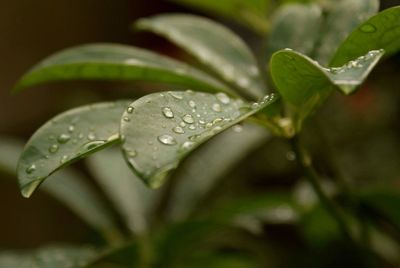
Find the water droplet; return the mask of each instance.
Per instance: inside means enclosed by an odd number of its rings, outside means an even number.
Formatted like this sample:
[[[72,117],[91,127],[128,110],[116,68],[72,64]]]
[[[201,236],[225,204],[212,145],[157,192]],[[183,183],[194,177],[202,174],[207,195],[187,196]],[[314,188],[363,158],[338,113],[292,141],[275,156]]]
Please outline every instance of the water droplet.
[[[172,112],[171,108],[167,107],[164,107],[162,110],[163,115],[167,118],[173,118],[174,116],[173,112]]]
[[[83,133],[81,133],[78,135],[78,139],[83,139],[84,137]]]
[[[94,149],[95,148],[99,147],[99,146],[104,144],[106,142],[102,140],[98,140],[96,141],[92,141],[87,143],[83,145],[85,151],[89,151]]]
[[[130,114],[134,111],[134,108],[130,106],[127,108],[127,113],[131,113]]]
[[[34,164],[30,165],[30,166],[26,168],[26,173],[28,174],[32,174],[35,170],[36,172],[36,166],[37,165]]]
[[[132,150],[126,149],[128,150],[125,150],[128,156],[131,157],[136,157],[137,155],[137,151],[136,150]]]
[[[216,112],[221,112],[221,107],[218,103],[214,103],[212,106],[212,110]]]
[[[191,141],[187,141],[183,143],[181,147],[181,149],[182,149],[186,150],[191,148],[194,144],[195,143]]]
[[[182,119],[185,123],[192,124],[194,123],[194,119],[193,118],[190,114],[185,114],[187,115],[184,115]]]
[[[180,122],[179,124],[182,128],[186,126],[185,122],[181,121],[183,122]]]
[[[296,158],[296,154],[292,151],[288,151],[286,154],[286,156],[287,160],[292,161],[294,161]]]
[[[168,93],[174,98],[180,100],[184,99],[183,98],[181,94],[177,92],[169,91]]]
[[[251,107],[253,109],[258,109],[260,105],[258,105],[260,104],[256,102],[252,104]]]
[[[173,128],[173,131],[178,134],[184,134],[185,132],[182,127],[178,126],[177,126]]]
[[[66,161],[70,158],[66,155],[63,155],[60,160],[60,163],[63,164],[66,162],[68,162]]]
[[[224,93],[221,92],[216,94],[216,98],[223,104],[229,104],[230,100],[229,96],[228,96]]]
[[[205,121],[200,119],[199,122],[199,124],[204,125],[206,122]]]
[[[95,140],[96,138],[96,137],[95,133],[91,132],[90,132],[87,137],[89,140]]]
[[[369,24],[366,24],[362,26],[361,26],[360,30],[365,33],[372,33],[376,32],[377,28],[372,24],[368,23]]]
[[[71,138],[70,135],[66,134],[60,134],[57,139],[58,142],[62,144],[67,143],[70,139]]]
[[[169,145],[175,145],[177,143],[174,137],[173,137],[169,135],[160,135],[159,137],[158,135],[158,139],[162,144]]]
[[[54,144],[50,146],[48,150],[51,154],[52,153],[58,152],[57,151],[59,147],[57,144]]]
[[[189,100],[188,105],[192,108],[196,108],[196,104],[193,100]]]
[[[124,116],[123,119],[125,122],[129,122],[130,120],[131,119],[127,116]]]
[[[195,130],[196,128],[196,126],[194,125],[190,125],[188,128],[191,130]]]
[[[72,133],[73,131],[74,133],[75,127],[72,125],[70,125],[68,128],[68,132]]]
[[[213,120],[212,123],[214,125],[222,122],[224,120],[221,118],[217,118]]]

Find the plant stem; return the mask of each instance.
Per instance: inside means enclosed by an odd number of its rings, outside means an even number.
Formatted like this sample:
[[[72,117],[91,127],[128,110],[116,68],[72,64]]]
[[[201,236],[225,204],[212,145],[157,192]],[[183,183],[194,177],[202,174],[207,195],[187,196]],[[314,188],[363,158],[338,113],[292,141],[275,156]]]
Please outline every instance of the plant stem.
[[[296,158],[298,163],[301,168],[302,172],[312,186],[320,201],[325,208],[336,221],[340,230],[345,237],[352,240],[352,237],[346,222],[342,214],[336,205],[325,193],[321,185],[320,184],[320,180],[318,175],[314,168],[313,168],[311,159],[302,147],[301,147],[298,136],[294,136],[294,137],[290,139],[293,150],[295,152]]]

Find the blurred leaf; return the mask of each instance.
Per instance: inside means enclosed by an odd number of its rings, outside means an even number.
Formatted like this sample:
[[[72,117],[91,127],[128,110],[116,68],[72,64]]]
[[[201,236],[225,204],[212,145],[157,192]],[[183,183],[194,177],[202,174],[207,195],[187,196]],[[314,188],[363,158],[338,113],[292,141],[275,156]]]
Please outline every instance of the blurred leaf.
[[[252,53],[245,43],[234,33],[227,28],[211,20],[198,16],[179,14],[169,14],[165,15],[159,15],[152,17],[138,20],[135,26],[139,29],[153,32],[166,38],[183,49],[187,52],[195,57],[202,63],[208,66],[227,82],[241,89],[241,92],[252,97],[260,98],[265,94],[265,90],[256,61]]]
[[[288,50],[282,50],[277,52],[272,56],[270,66],[271,74],[278,91],[294,110],[295,126],[298,131],[301,127],[302,121],[317,107],[323,103],[330,94],[334,88],[336,88],[346,94],[352,93],[362,84],[384,53],[383,51],[370,51],[367,54],[349,62],[341,67],[328,69],[323,67],[316,62],[306,56],[294,51]]]
[[[41,189],[60,201],[69,208],[91,226],[105,235],[106,238],[113,239],[116,234],[117,227],[111,214],[94,190],[85,182],[86,178],[81,174],[72,170],[66,169],[50,176],[50,179],[45,182]],[[19,156],[23,149],[23,143],[14,139],[1,137],[0,140],[0,169],[5,172],[16,177],[16,167]]]
[[[119,212],[124,216],[127,225],[132,232],[138,234],[145,232],[148,226],[148,217],[151,210],[154,205],[154,201],[158,194],[158,192],[148,189],[138,177],[134,174],[133,174],[124,161],[120,151],[112,148],[111,148],[93,155],[87,159],[88,166],[95,179],[99,182],[100,185],[114,203]]]
[[[265,97],[260,103],[256,103],[251,106],[238,99],[230,99],[226,94],[210,94],[187,91],[185,92],[156,93],[145,96],[131,104],[123,116],[121,127],[122,148],[128,163],[137,174],[152,188],[156,188],[162,185],[169,172],[177,167],[181,159],[182,159],[197,147],[214,136],[261,110],[275,100],[273,95]]]
[[[390,8],[381,12],[369,19],[352,32],[346,40],[341,44],[331,62],[330,66],[340,66],[350,60],[365,54],[369,51],[373,50],[384,49],[387,57],[396,53],[400,50],[400,6]]]
[[[289,5],[284,5],[275,13],[272,25],[272,29],[268,39],[268,45],[267,49],[268,59],[276,51],[286,48],[290,48],[310,56],[317,40],[320,34],[322,19],[322,11],[319,6],[312,4],[291,4]]]
[[[176,184],[170,197],[170,207],[169,205],[167,216],[174,221],[183,220],[194,210],[197,204],[218,182],[228,171],[242,160],[249,153],[271,137],[265,129],[253,124],[245,124],[241,125],[237,125],[217,136],[201,147],[185,161],[175,175]]]
[[[316,53],[316,58],[323,66],[328,65],[330,61],[333,57],[337,49],[340,45],[354,29],[367,19],[377,13],[379,9],[379,0],[343,0],[332,3],[324,22],[322,29],[322,33]],[[363,53],[358,56],[360,56],[366,53]]]
[[[119,141],[118,128],[119,130],[119,122],[123,111],[128,105],[127,100],[118,102],[100,103],[76,108],[63,113],[53,118],[36,131],[26,145],[18,163],[18,167],[17,172],[21,191],[24,197],[29,197],[38,186],[51,174],[61,168],[85,156]]]
[[[89,247],[55,246],[48,246],[31,252],[13,251],[0,252],[0,268],[31,268],[35,267],[46,268],[60,268],[83,267],[92,259],[97,255],[94,249]]]
[[[268,12],[268,8],[271,0],[248,0],[244,1],[240,0],[220,0],[216,1],[210,0],[171,0],[172,2],[176,2],[180,4],[195,8],[220,15],[231,19],[237,22],[247,26],[253,29],[263,35],[268,29],[268,22],[266,16]]]
[[[140,249],[138,243],[133,242],[118,247],[107,250],[94,258],[84,267],[87,268],[118,268],[135,267],[139,267],[140,259]]]
[[[187,86],[197,90],[216,91],[224,91],[229,92],[229,89],[221,83],[208,75],[186,64],[157,54],[150,51],[130,46],[111,44],[91,44],[72,48],[59,52],[45,59],[36,65],[26,74],[21,79],[16,86],[16,91],[27,87],[52,81],[75,80],[81,79],[90,80],[125,80],[129,81],[134,80],[169,83]]]

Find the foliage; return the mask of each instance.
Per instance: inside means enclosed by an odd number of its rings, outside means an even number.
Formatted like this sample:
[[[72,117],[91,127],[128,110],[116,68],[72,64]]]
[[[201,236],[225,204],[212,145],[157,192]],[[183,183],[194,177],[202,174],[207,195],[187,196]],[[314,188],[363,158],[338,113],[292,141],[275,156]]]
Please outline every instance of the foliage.
[[[107,246],[100,248],[57,248],[57,253],[43,248],[31,254],[9,253],[0,255],[0,267],[15,266],[16,260],[52,268],[57,254],[63,255],[56,267],[237,267],[264,267],[276,265],[264,254],[268,249],[261,239],[263,225],[286,224],[299,226],[312,245],[325,246],[327,242],[340,238],[338,242],[354,246],[354,255],[369,256],[354,265],[399,264],[399,253],[400,222],[397,207],[399,195],[376,191],[358,192],[338,176],[327,183],[318,172],[311,156],[300,137],[312,115],[316,115],[335,91],[349,96],[357,91],[383,57],[390,57],[400,50],[400,7],[393,7],[378,13],[378,1],[351,0],[331,1],[327,4],[313,3],[288,3],[278,5],[272,1],[209,1],[181,0],[176,2],[218,14],[248,26],[260,35],[260,43],[267,37],[266,54],[270,63],[261,60],[263,55],[256,55],[238,35],[219,23],[203,17],[186,14],[164,14],[141,19],[134,25],[135,29],[152,32],[165,38],[192,56],[199,63],[193,66],[144,49],[114,44],[93,44],[71,48],[57,53],[41,61],[22,77],[14,89],[20,91],[39,84],[57,81],[92,80],[154,81],[169,84],[174,90],[149,94],[138,99],[92,104],[70,110],[54,117],[36,131],[22,150],[18,142],[5,141],[0,152],[21,153],[16,170],[23,197],[30,197],[43,182],[43,189],[62,201],[104,236]],[[285,139],[292,147],[288,158],[296,159],[298,168],[307,181],[294,189],[294,196],[286,190],[234,197],[219,197],[212,194],[222,177],[256,147],[273,138]],[[78,180],[80,176],[59,170],[86,157],[89,169],[123,218],[126,229],[120,227],[92,188]],[[0,167],[13,175],[14,159],[1,158]],[[171,84],[185,87],[189,90],[177,90]],[[145,188],[141,181],[155,190]],[[37,257],[48,253],[49,258]]]

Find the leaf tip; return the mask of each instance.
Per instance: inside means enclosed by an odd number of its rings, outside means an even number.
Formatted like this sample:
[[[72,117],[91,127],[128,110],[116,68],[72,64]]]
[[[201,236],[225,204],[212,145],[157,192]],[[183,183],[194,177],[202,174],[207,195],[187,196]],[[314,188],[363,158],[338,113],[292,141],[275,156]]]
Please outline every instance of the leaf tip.
[[[28,183],[22,186],[21,187],[21,193],[24,198],[30,198],[34,191],[38,188],[42,181],[43,180],[35,180],[33,181]]]

